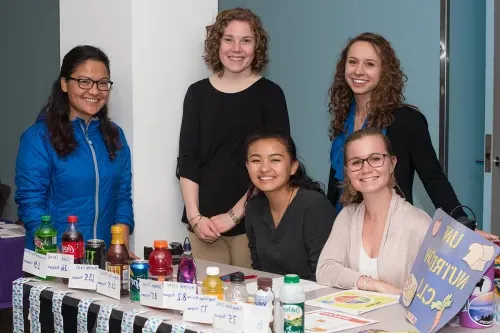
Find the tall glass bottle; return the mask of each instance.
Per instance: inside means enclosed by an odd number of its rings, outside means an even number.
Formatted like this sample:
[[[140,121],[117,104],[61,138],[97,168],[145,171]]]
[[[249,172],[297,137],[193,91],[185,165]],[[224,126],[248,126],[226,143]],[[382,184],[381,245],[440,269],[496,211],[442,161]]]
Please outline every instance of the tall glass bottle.
[[[130,277],[129,272],[128,257],[128,253],[127,249],[125,245],[123,234],[123,227],[116,225],[111,227],[111,233],[112,237],[111,244],[108,251],[106,258],[106,270],[120,275],[121,286],[120,291],[120,295],[125,296],[129,295],[129,281]]]

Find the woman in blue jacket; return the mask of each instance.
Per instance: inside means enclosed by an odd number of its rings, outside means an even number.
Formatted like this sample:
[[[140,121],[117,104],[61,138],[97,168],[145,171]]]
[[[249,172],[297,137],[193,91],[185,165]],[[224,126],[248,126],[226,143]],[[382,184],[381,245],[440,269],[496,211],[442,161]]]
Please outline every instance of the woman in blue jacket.
[[[110,227],[116,224],[123,225],[125,232],[125,241],[128,248],[129,235],[133,232],[134,224],[131,193],[131,158],[129,149],[122,129],[109,120],[107,104],[113,82],[110,79],[110,62],[104,52],[97,48],[85,45],[75,47],[64,56],[59,77],[54,83],[47,103],[42,112],[44,116],[24,132],[21,138],[16,164],[16,183],[17,189],[15,199],[19,207],[18,214],[26,229],[25,248],[34,249],[34,234],[41,221],[41,215],[51,215],[58,233],[58,244],[61,245],[61,237],[67,227],[67,216],[76,215],[79,219],[78,226],[82,233],[85,241],[94,238],[103,239],[109,249],[111,236]],[[129,255],[135,258],[134,254],[129,251]]]

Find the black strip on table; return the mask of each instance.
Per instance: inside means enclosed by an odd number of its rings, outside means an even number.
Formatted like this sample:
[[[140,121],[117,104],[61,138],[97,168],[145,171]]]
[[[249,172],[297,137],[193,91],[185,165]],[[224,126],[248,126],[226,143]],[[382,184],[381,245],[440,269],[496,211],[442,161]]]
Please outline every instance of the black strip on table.
[[[64,332],[77,332],[77,324],[78,306],[80,299],[71,296],[70,292],[63,297],[61,311],[63,318]],[[52,306],[53,290],[45,289],[41,291],[40,300],[40,315],[39,319],[41,326],[41,332],[44,333],[54,332],[54,323],[52,311]],[[109,332],[121,332],[121,323],[124,312],[118,309],[113,309],[109,321]],[[96,323],[97,317],[100,306],[94,302],[89,306],[88,317],[88,322],[87,331],[91,333]],[[134,326],[134,333],[142,333],[142,329],[147,320],[139,315],[135,317]],[[23,297],[25,301],[25,314],[29,308],[29,295],[32,285],[25,283],[23,286]],[[171,333],[172,327],[167,321],[162,323],[156,332],[163,333]],[[30,323],[25,315],[25,332],[29,332]],[[186,328],[185,333],[196,333],[198,332]],[[96,299],[102,295],[96,294]]]

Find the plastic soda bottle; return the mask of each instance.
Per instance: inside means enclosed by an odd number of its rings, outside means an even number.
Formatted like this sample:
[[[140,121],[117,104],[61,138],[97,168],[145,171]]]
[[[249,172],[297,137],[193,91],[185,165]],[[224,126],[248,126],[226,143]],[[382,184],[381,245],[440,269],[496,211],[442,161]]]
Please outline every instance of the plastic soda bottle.
[[[51,221],[51,216],[45,215],[41,217],[42,224],[36,229],[34,241],[35,248],[35,252],[42,254],[53,253],[57,253],[57,231],[52,222]],[[46,277],[46,280],[50,280],[55,279],[52,277]]]
[[[220,300],[224,300],[224,294],[223,283],[219,276],[220,272],[219,267],[206,267],[206,277],[202,285],[202,294],[205,295],[216,296]]]
[[[165,240],[154,240],[154,249],[151,253],[149,257],[149,271],[148,278],[152,280],[159,281],[172,281],[173,277],[172,259],[172,255],[168,249],[168,242]]]
[[[177,282],[185,283],[189,283],[196,284],[197,282],[197,270],[195,262],[191,252],[191,247],[188,236],[186,237],[184,243],[183,249],[183,253],[180,258],[180,261],[178,267],[177,278]]]

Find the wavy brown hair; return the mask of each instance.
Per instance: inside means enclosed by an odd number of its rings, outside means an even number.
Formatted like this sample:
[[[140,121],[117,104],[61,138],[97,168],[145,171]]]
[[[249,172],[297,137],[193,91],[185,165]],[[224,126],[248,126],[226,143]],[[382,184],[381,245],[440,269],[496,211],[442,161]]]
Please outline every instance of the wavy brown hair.
[[[340,199],[341,204],[345,206],[352,203],[360,203],[363,201],[363,197],[361,193],[357,191],[353,191],[356,193],[351,193],[351,188],[352,186],[348,176],[347,175],[347,153],[348,149],[352,142],[356,141],[365,137],[376,136],[380,137],[383,141],[386,152],[390,157],[394,157],[395,155],[392,151],[391,143],[386,135],[384,135],[380,129],[376,127],[367,127],[360,130],[353,132],[347,139],[344,148],[344,172],[345,176],[343,181],[340,186],[343,190]],[[396,186],[402,194],[401,190],[397,185],[393,171],[390,182],[387,186],[391,188]]]
[[[61,78],[69,80],[72,74],[78,66],[89,60],[102,62],[110,74],[110,61],[106,54],[101,50],[95,47],[88,45],[83,45],[75,47],[66,54],[62,63],[59,76],[54,82],[52,88],[52,92],[48,99],[47,104],[43,107],[42,111],[45,115],[45,119],[50,135],[50,141],[55,150],[60,157],[65,157],[71,154],[77,146],[70,117],[69,101],[67,93],[63,92],[61,88]],[[107,103],[96,115],[100,121],[99,128],[107,148],[110,161],[116,157],[116,151],[122,148],[118,130],[111,121],[108,115]]]
[[[379,83],[372,92],[371,99],[368,106],[369,111],[368,120],[368,126],[375,126],[381,128],[389,126],[393,120],[393,110],[398,107],[404,105],[405,96],[403,95],[404,85],[407,80],[407,76],[402,72],[400,61],[397,56],[389,41],[380,35],[372,33],[365,32],[349,40],[346,46],[341,53],[340,58],[337,63],[333,81],[329,89],[329,111],[333,116],[329,129],[330,139],[332,139],[344,131],[344,127],[354,95],[347,83],[345,77],[345,69],[348,52],[351,46],[356,42],[363,41],[371,44],[381,59],[382,66],[381,71],[381,77]]]
[[[219,51],[222,37],[225,29],[231,21],[237,20],[238,21],[248,22],[253,32],[255,40],[255,53],[251,68],[254,73],[261,73],[269,62],[268,51],[270,38],[268,34],[264,29],[260,18],[250,10],[238,7],[233,9],[225,10],[221,12],[217,15],[215,23],[206,27],[206,38],[204,44],[204,52],[203,57],[208,68],[222,77],[224,68],[219,56]]]

